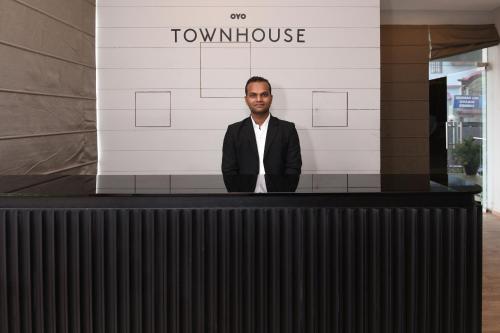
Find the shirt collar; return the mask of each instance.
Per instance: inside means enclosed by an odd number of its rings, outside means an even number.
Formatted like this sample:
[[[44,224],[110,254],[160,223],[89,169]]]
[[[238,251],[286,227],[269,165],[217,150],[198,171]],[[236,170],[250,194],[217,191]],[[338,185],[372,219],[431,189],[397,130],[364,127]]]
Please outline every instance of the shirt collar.
[[[252,116],[250,116],[253,126],[254,129],[259,129],[264,130],[267,129],[269,123],[270,117],[270,113],[269,113],[266,119],[260,127],[260,129],[259,126],[254,120]]]

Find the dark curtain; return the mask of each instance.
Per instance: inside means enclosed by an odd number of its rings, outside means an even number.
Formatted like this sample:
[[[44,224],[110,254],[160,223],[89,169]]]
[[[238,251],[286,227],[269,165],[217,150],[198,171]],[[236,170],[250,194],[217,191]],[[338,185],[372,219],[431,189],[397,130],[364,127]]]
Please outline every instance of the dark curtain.
[[[500,41],[496,26],[490,23],[489,25],[433,25],[429,26],[429,35],[431,50],[431,60],[452,56],[497,45]]]

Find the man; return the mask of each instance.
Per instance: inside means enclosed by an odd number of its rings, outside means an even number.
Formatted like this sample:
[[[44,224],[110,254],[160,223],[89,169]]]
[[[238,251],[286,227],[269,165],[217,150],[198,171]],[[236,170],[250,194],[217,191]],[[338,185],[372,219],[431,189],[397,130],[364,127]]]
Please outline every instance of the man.
[[[300,174],[302,166],[299,138],[294,124],[272,116],[269,111],[272,101],[271,86],[267,79],[255,76],[248,80],[245,87],[245,100],[251,112],[250,117],[228,126],[223,145],[222,171],[223,175],[236,175],[240,174],[253,175],[289,175]]]

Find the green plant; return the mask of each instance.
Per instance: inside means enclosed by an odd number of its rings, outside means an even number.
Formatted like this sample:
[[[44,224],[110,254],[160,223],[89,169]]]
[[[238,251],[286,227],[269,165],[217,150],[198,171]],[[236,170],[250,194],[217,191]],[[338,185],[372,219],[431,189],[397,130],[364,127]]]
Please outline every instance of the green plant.
[[[465,138],[462,143],[456,145],[452,152],[458,163],[462,164],[465,170],[465,173],[469,175],[473,175],[477,173],[481,160],[481,145],[475,142],[473,138]]]

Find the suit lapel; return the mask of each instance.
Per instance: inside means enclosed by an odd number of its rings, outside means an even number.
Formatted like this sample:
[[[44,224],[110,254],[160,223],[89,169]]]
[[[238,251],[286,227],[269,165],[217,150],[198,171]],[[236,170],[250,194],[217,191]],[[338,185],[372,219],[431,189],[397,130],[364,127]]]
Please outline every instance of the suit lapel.
[[[270,117],[267,131],[266,138],[264,153],[264,157],[265,157],[269,149],[269,148],[273,141],[276,136],[277,132],[278,122],[277,118],[274,117],[270,115]]]
[[[257,158],[258,160],[258,152],[256,139],[254,130],[251,118],[249,116],[244,122],[243,131],[244,129],[244,135],[247,139],[248,146],[249,146],[252,152]]]

